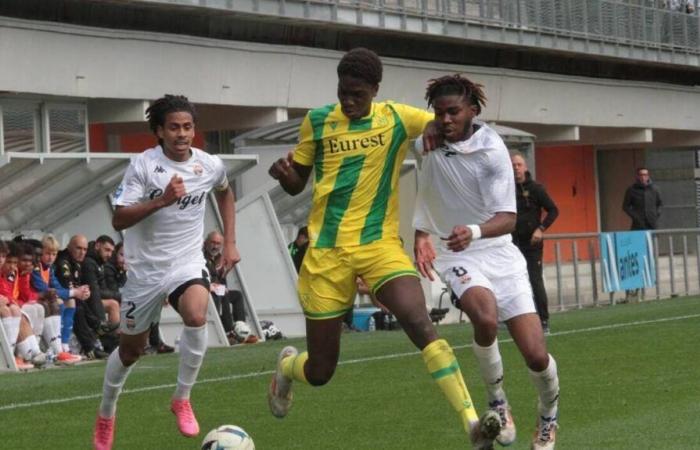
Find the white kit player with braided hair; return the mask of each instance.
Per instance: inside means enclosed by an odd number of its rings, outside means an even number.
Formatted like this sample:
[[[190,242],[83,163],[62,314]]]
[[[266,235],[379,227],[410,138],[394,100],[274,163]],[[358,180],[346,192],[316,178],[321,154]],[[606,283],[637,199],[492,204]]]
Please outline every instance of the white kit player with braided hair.
[[[192,438],[200,432],[190,401],[190,392],[196,380],[207,347],[206,316],[209,299],[209,276],[202,251],[206,198],[213,189],[224,226],[224,247],[221,262],[222,273],[228,272],[240,259],[235,243],[235,212],[234,197],[228,182],[225,167],[220,158],[192,147],[196,115],[193,105],[183,96],[168,95],[155,101],[147,110],[149,125],[158,138],[159,145],[134,157],[113,199],[115,210],[112,223],[115,229],[124,231],[124,250],[128,271],[126,284],[122,290],[120,346],[109,357],[105,370],[103,393],[93,436],[93,445],[96,450],[110,450],[113,446],[117,398],[131,369],[146,347],[151,324],[159,321],[162,304],[165,297],[182,317],[184,325],[180,341],[180,359],[176,389],[169,406],[175,415],[180,434]]]
[[[422,275],[432,279],[433,268],[453,292],[456,306],[467,314],[474,328],[473,349],[487,389],[489,408],[499,413],[502,427],[496,441],[505,446],[515,441],[516,429],[503,385],[503,366],[497,339],[498,321],[504,322],[524,358],[539,396],[535,435],[532,439],[532,448],[538,450],[554,449],[557,426],[559,387],[556,362],[547,351],[544,335],[534,304],[525,260],[510,238],[516,222],[516,203],[514,179],[509,153],[499,135],[485,124],[472,121],[481,111],[485,97],[481,86],[460,75],[451,75],[431,80],[425,97],[435,113],[435,121],[440,127],[445,143],[423,157],[419,178],[419,188],[414,217],[416,263]],[[430,234],[440,237],[441,244],[435,249]]]

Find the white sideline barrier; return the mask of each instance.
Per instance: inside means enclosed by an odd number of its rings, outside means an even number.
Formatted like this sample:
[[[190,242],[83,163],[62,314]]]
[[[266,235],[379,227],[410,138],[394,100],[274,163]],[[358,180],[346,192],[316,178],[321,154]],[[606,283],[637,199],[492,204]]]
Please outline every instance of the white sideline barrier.
[[[0,371],[16,371],[18,370],[16,366],[14,357],[2,324],[0,322]]]
[[[166,344],[174,346],[177,339],[180,335],[184,325],[180,316],[173,307],[168,305],[163,307],[161,314],[159,326],[162,339]],[[208,337],[207,347],[220,347],[229,346],[229,343],[212,299],[210,295],[206,322]]]

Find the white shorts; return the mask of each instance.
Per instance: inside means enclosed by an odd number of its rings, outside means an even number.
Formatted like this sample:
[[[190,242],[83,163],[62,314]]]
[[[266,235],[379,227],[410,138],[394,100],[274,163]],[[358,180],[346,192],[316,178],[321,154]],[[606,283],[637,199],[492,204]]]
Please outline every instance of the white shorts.
[[[518,248],[510,242],[506,245],[483,248],[479,250],[454,253],[440,252],[433,265],[443,281],[459,299],[469,288],[477,286],[484,287],[492,291],[496,297],[499,321],[505,321],[522,314],[536,312],[525,260]]]
[[[209,273],[204,265],[198,262],[194,264],[186,264],[172,269],[170,273],[165,273],[160,276],[152,276],[140,278],[132,275],[121,290],[122,298],[120,313],[120,329],[122,333],[130,335],[139,334],[149,329],[152,323],[159,322],[163,304],[169,295],[179,287],[191,280],[202,279],[209,281]]]

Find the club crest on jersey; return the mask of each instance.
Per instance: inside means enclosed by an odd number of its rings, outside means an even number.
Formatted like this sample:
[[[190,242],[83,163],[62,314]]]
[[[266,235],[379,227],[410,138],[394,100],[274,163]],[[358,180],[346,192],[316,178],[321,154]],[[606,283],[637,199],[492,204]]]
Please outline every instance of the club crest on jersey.
[[[192,167],[194,174],[200,176],[202,175],[204,170],[202,166],[200,164],[196,163],[192,166]]]

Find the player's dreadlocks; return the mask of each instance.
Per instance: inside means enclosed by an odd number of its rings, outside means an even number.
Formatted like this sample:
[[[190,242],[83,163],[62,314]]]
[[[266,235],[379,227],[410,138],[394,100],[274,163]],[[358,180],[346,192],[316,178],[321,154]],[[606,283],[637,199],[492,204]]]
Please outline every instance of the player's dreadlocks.
[[[337,73],[339,77],[346,75],[361,79],[373,85],[379,84],[382,79],[382,64],[377,54],[369,49],[358,47],[347,52],[342,58],[337,67]]]
[[[164,126],[167,114],[175,112],[186,112],[190,113],[194,122],[196,122],[196,112],[193,104],[190,103],[187,97],[180,95],[174,95],[166,94],[165,96],[156,100],[146,111],[146,116],[151,130],[156,134],[158,126]]]
[[[441,96],[450,95],[463,95],[468,100],[469,104],[476,106],[477,115],[481,113],[482,106],[485,106],[486,100],[482,85],[474,83],[460,74],[453,74],[430,80],[427,88],[425,98],[428,102],[428,106],[433,106],[435,99]]]

